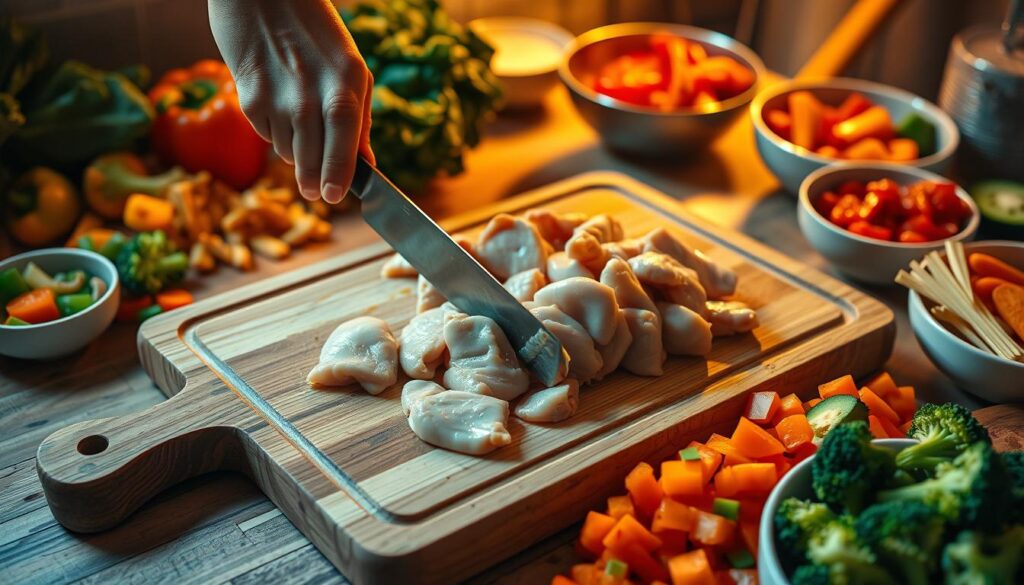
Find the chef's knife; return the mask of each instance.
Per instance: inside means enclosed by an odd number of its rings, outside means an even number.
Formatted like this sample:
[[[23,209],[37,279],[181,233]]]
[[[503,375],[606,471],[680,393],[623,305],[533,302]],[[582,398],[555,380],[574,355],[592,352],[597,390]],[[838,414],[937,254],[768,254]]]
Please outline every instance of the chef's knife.
[[[364,219],[387,242],[458,308],[467,314],[488,316],[499,325],[521,358],[542,382],[550,386],[564,376],[568,360],[559,341],[483,267],[381,173],[359,156],[351,190],[361,202],[361,212]]]

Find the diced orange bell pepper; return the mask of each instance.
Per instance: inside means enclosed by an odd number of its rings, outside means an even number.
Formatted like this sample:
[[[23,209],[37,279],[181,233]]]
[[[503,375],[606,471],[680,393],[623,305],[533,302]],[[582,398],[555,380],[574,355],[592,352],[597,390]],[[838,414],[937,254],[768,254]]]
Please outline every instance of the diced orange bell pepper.
[[[669,579],[669,574],[665,566],[648,551],[633,543],[621,548],[614,549],[615,557],[627,564],[630,570],[646,582],[661,580],[664,581]]]
[[[662,539],[663,543],[656,553],[664,562],[667,558],[681,554],[690,550],[688,534],[689,533],[677,530],[664,529],[656,534]]]
[[[706,483],[711,480],[723,460],[723,455],[719,452],[702,443],[695,441],[691,441],[686,448],[695,448],[700,455],[703,472],[704,482]]]
[[[880,161],[888,160],[890,155],[884,142],[876,138],[869,137],[861,139],[854,143],[843,151],[843,157],[850,160],[865,160]]]
[[[895,423],[883,417],[878,417],[879,422],[887,435],[891,438],[906,438],[906,434],[898,428],[898,423]]]
[[[760,459],[758,463],[770,463],[775,466],[777,477],[781,477],[790,470],[793,464],[791,460],[785,455],[775,455],[770,457]]]
[[[773,418],[780,406],[780,401],[778,393],[771,391],[762,391],[749,394],[745,410],[745,416],[750,420],[758,424],[766,424]]]
[[[759,546],[759,520],[747,520],[742,518],[738,524],[740,537],[745,546],[756,559]]]
[[[731,544],[734,538],[737,524],[722,516],[697,509],[697,517],[695,526],[689,535],[693,541],[704,545],[712,545],[725,546]]]
[[[819,395],[821,399],[825,399],[834,395],[845,394],[852,396],[859,399],[859,395],[857,387],[851,375],[846,375],[829,382],[819,385]]]
[[[650,552],[661,546],[661,540],[653,534],[632,516],[625,516],[619,519],[603,539],[602,544],[607,548],[618,551],[630,544],[637,544],[644,550]]]
[[[870,138],[881,140],[887,140],[892,137],[895,131],[889,112],[882,106],[872,106],[866,110],[837,124],[833,128],[833,133],[835,137],[849,144],[855,143],[863,139]]]
[[[881,398],[869,388],[866,387],[861,389],[859,395],[862,402],[867,406],[869,413],[888,420],[894,424],[898,424],[900,420],[899,415]]]
[[[692,531],[696,522],[696,510],[690,506],[673,500],[665,497],[655,513],[651,528],[656,535],[669,530],[688,532]]]
[[[781,442],[772,436],[767,431],[742,416],[730,440],[733,445],[745,456],[755,459],[784,453],[785,449]]]
[[[803,403],[805,411],[806,412],[810,411],[816,405],[821,402],[822,398],[812,398]]]
[[[739,494],[757,494],[770,492],[778,480],[779,474],[775,463],[764,462],[760,463],[741,464],[732,467],[739,489]]]
[[[805,410],[802,402],[796,394],[788,394],[780,399],[780,405],[778,410],[772,420],[771,426],[775,427],[783,418],[796,414],[805,414]]]
[[[750,458],[741,453],[735,446],[730,439],[716,433],[711,435],[706,443],[707,447],[720,453],[724,456],[723,465],[732,465],[753,462]]]
[[[868,419],[869,429],[873,437],[877,439],[881,439],[890,438],[885,428],[881,423],[879,416],[869,414]]]
[[[674,557],[667,562],[673,585],[716,585],[716,581],[706,552],[702,549],[697,549]]]
[[[880,397],[887,400],[889,395],[897,391],[897,386],[888,372],[883,372],[867,382],[866,386],[874,392]]]
[[[705,492],[704,473],[702,462],[698,460],[689,461],[681,460],[668,460],[661,463],[660,487],[665,495],[676,497],[685,496],[699,496]]]
[[[782,138],[786,140],[791,140],[792,120],[791,116],[785,111],[780,109],[769,110],[765,115],[765,121],[771,130],[777,134]]]
[[[919,147],[917,142],[912,139],[906,138],[895,138],[888,141],[889,160],[897,162],[907,162],[915,160],[919,158]]]
[[[764,494],[754,494],[756,495],[746,496],[739,498],[740,504],[740,521],[748,521],[756,524],[761,519],[761,514],[765,505],[767,496]]]
[[[574,565],[571,569],[570,573],[573,581],[579,585],[601,585],[601,570],[594,564],[588,563]]]
[[[157,293],[156,297],[156,301],[165,312],[191,304],[194,300],[193,296],[189,291],[182,289],[169,289]]]
[[[564,576],[560,575],[555,575],[552,580],[550,585],[580,585],[576,581]]]
[[[48,288],[39,288],[20,294],[9,301],[6,306],[6,310],[9,316],[17,318],[30,324],[38,324],[56,320],[61,317],[53,291]]]
[[[822,104],[814,95],[807,91],[796,91],[788,95],[789,114],[792,120],[791,136],[790,141],[797,146],[810,150],[815,149],[815,140],[822,114]]]
[[[589,511],[587,515],[581,530],[580,539],[581,546],[587,551],[596,556],[601,555],[605,548],[602,542],[618,521],[610,516],[593,511]]]
[[[787,452],[794,452],[802,445],[811,442],[814,436],[813,430],[810,425],[806,416],[802,413],[797,413],[786,417],[775,426],[776,433],[785,448]]]
[[[810,456],[816,453],[818,446],[812,443],[802,445],[793,453],[792,462],[794,466]]]
[[[649,519],[660,504],[663,494],[660,484],[655,477],[653,467],[645,462],[641,462],[628,474],[625,480],[625,486],[631,497],[634,505],[639,514]]]
[[[628,495],[617,496],[609,497],[607,501],[608,509],[608,515],[617,520],[626,515],[636,516],[634,506],[631,497]]]
[[[911,386],[900,386],[895,393],[888,396],[887,401],[892,408],[898,415],[901,422],[911,420],[917,408],[915,393],[915,389]]]

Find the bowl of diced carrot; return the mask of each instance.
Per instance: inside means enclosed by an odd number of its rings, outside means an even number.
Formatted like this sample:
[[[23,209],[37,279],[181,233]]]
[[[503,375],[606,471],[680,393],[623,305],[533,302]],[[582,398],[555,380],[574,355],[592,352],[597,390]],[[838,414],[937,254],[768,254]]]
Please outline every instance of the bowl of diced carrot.
[[[959,143],[959,133],[954,122],[939,108],[921,97],[893,87],[861,80],[840,78],[824,80],[795,80],[778,83],[759,93],[750,106],[757,148],[764,162],[788,192],[796,194],[803,179],[818,168],[840,161],[881,161],[917,167],[940,173],[947,169]]]
[[[755,584],[758,578],[763,513],[771,495],[788,473],[814,454],[823,436],[837,424],[851,420],[866,420],[876,439],[905,438],[917,404],[913,387],[899,387],[887,373],[879,374],[860,388],[849,374],[818,386],[818,395],[804,402],[797,394],[760,391],[748,395],[742,416],[730,435],[713,434],[705,440],[681,445],[677,454],[655,465],[639,462],[624,479],[624,493],[612,495],[604,507],[587,513],[576,548],[583,561],[573,566],[568,575],[554,576],[551,585],[624,585],[634,583],[660,583],[678,585]]]
[[[109,326],[118,310],[120,291],[118,272],[111,261],[96,252],[70,248],[49,248],[22,253],[0,262],[0,300],[4,301],[0,323],[0,354],[22,359],[49,359],[64,356],[79,350],[101,334]]]

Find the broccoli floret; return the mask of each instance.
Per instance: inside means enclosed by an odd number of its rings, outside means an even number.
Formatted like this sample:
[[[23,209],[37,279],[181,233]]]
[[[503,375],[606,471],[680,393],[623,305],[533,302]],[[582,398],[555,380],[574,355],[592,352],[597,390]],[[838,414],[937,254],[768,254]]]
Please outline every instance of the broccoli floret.
[[[911,485],[879,492],[879,500],[883,502],[899,502],[918,501],[934,507],[952,525],[967,529],[996,530],[1004,523],[1007,504],[1009,500],[1006,484],[1006,472],[1001,459],[988,443],[980,442],[974,444],[950,462],[938,464],[934,478]]]
[[[806,552],[807,548],[807,543],[811,535],[819,531],[836,517],[830,508],[825,504],[792,498],[788,498],[781,503],[774,518],[777,547],[784,567],[789,569],[807,562]]]
[[[163,231],[158,230],[151,232],[143,232],[136,235],[123,246],[117,255],[116,264],[121,282],[127,291],[133,294],[156,294],[168,284],[180,280],[188,267],[188,257],[176,248]]]
[[[829,568],[824,566],[808,564],[798,567],[793,573],[790,580],[793,585],[830,585],[830,581]]]
[[[947,545],[943,553],[942,563],[947,585],[997,585],[1021,582],[1024,577],[1024,564],[1021,557],[1024,553],[1024,526],[1017,525],[996,536],[985,535],[974,531],[963,531],[956,540]]]
[[[863,584],[882,585],[896,582],[882,567],[877,564],[877,557],[873,552],[858,536],[853,526],[852,516],[841,516],[826,524],[823,528],[812,535],[808,541],[807,557],[814,564],[829,567],[829,582],[853,585]]]
[[[893,574],[902,576],[901,582],[910,585],[927,585],[931,573],[935,568],[935,562],[942,544],[944,528],[944,520],[934,508],[919,501],[881,503],[870,506],[855,521],[855,529],[859,538],[877,554],[880,560]]]
[[[834,509],[857,514],[871,503],[876,492],[888,486],[895,472],[894,455],[891,451],[871,445],[872,436],[866,423],[859,421],[840,425],[832,430],[826,437],[812,461],[812,484],[816,496]]]
[[[1019,451],[1001,453],[1001,457],[1009,479],[1009,487],[1011,504],[1006,512],[1009,516],[1007,521],[1012,524],[1024,524],[1024,452]]]
[[[947,403],[943,404],[926,404],[921,406],[914,415],[908,434],[909,438],[917,439],[921,442],[899,452],[896,457],[897,466],[904,469],[932,470],[940,463],[950,461],[971,445],[977,442],[991,443],[987,430],[972,416],[969,410],[958,404]]]

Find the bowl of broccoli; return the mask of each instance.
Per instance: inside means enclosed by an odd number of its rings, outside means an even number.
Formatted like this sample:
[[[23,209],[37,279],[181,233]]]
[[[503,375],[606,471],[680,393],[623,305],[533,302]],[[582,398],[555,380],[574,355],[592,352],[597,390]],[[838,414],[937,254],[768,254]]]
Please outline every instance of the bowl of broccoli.
[[[975,420],[968,410],[956,404],[924,405],[916,413],[906,439],[873,439],[866,424],[858,421],[839,425],[825,437],[818,452],[792,469],[777,485],[766,502],[759,529],[758,568],[762,584],[847,584],[1024,583],[1024,452],[994,452],[986,429]]]

